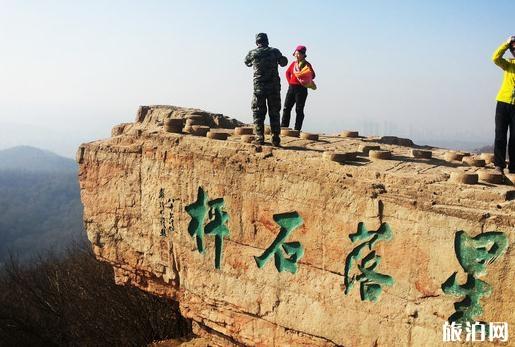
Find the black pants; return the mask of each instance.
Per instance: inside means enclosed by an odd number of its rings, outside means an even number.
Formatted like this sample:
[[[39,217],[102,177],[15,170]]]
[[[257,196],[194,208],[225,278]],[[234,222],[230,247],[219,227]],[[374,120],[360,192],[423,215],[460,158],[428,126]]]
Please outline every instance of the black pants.
[[[295,104],[296,118],[295,125],[294,129],[301,131],[304,115],[304,109],[305,103],[308,93],[307,88],[300,85],[290,85],[285,98],[283,113],[281,124],[282,127],[289,127],[290,120],[291,114],[291,110]]]
[[[509,164],[508,168],[510,172],[515,173],[515,105],[510,104],[498,101],[496,109],[495,122],[494,160],[495,166],[505,168],[507,137],[508,128],[509,129],[510,135],[508,146]]]
[[[269,91],[255,91],[253,96],[252,103],[253,119],[257,136],[260,138],[264,138],[264,124],[267,111],[267,103],[271,129],[274,136],[279,136],[280,132],[280,112],[281,104],[280,87],[275,90]]]

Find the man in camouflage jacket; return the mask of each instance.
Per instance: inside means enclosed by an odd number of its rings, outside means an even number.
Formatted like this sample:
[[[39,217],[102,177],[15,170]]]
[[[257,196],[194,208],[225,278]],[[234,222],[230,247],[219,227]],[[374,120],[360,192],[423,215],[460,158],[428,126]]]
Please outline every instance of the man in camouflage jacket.
[[[245,58],[245,65],[254,67],[254,91],[252,103],[253,118],[258,144],[264,144],[264,122],[268,106],[272,136],[272,142],[274,146],[279,146],[280,142],[280,111],[281,107],[280,88],[280,79],[278,71],[278,64],[282,67],[287,65],[287,58],[283,56],[279,50],[275,48],[269,47],[268,36],[264,33],[260,33],[256,35],[256,42],[257,48],[250,51]]]

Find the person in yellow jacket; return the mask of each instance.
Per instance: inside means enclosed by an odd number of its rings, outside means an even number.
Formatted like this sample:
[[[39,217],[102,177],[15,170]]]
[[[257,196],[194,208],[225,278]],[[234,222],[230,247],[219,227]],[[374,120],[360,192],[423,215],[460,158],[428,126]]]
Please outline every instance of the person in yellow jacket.
[[[504,59],[503,56],[508,49],[515,58],[515,36],[511,36],[508,40],[499,47],[494,53],[492,59],[494,63],[504,71],[504,76],[502,84],[496,98],[497,102],[495,118],[494,164],[498,172],[502,173],[505,167],[506,155],[507,133],[509,128],[510,136],[508,146],[508,150],[509,162],[508,169],[510,173],[515,173],[515,59]]]

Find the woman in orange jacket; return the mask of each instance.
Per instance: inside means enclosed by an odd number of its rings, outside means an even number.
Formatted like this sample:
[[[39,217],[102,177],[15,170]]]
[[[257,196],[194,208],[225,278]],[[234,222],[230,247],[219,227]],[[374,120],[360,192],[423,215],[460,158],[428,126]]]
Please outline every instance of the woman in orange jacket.
[[[296,113],[295,129],[300,131],[301,130],[304,117],[304,109],[305,103],[308,93],[307,88],[316,89],[316,86],[313,81],[315,77],[315,73],[310,63],[305,60],[306,56],[306,47],[300,45],[296,47],[293,55],[296,57],[296,61],[292,62],[286,72],[286,76],[289,86],[284,103],[283,114],[281,122],[281,127],[289,127],[291,112],[294,105]]]

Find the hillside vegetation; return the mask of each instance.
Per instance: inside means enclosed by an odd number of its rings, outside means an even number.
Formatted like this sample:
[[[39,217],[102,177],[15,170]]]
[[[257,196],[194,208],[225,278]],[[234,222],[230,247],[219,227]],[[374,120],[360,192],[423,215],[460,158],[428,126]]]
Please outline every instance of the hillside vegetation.
[[[52,252],[23,263],[13,259],[8,260],[0,270],[0,345],[5,346],[145,346],[153,341],[180,337],[190,334],[191,330],[189,323],[180,316],[177,303],[165,298],[156,297],[129,286],[119,286],[114,283],[111,265],[98,262],[89,250],[89,246],[75,244],[58,256]]]

